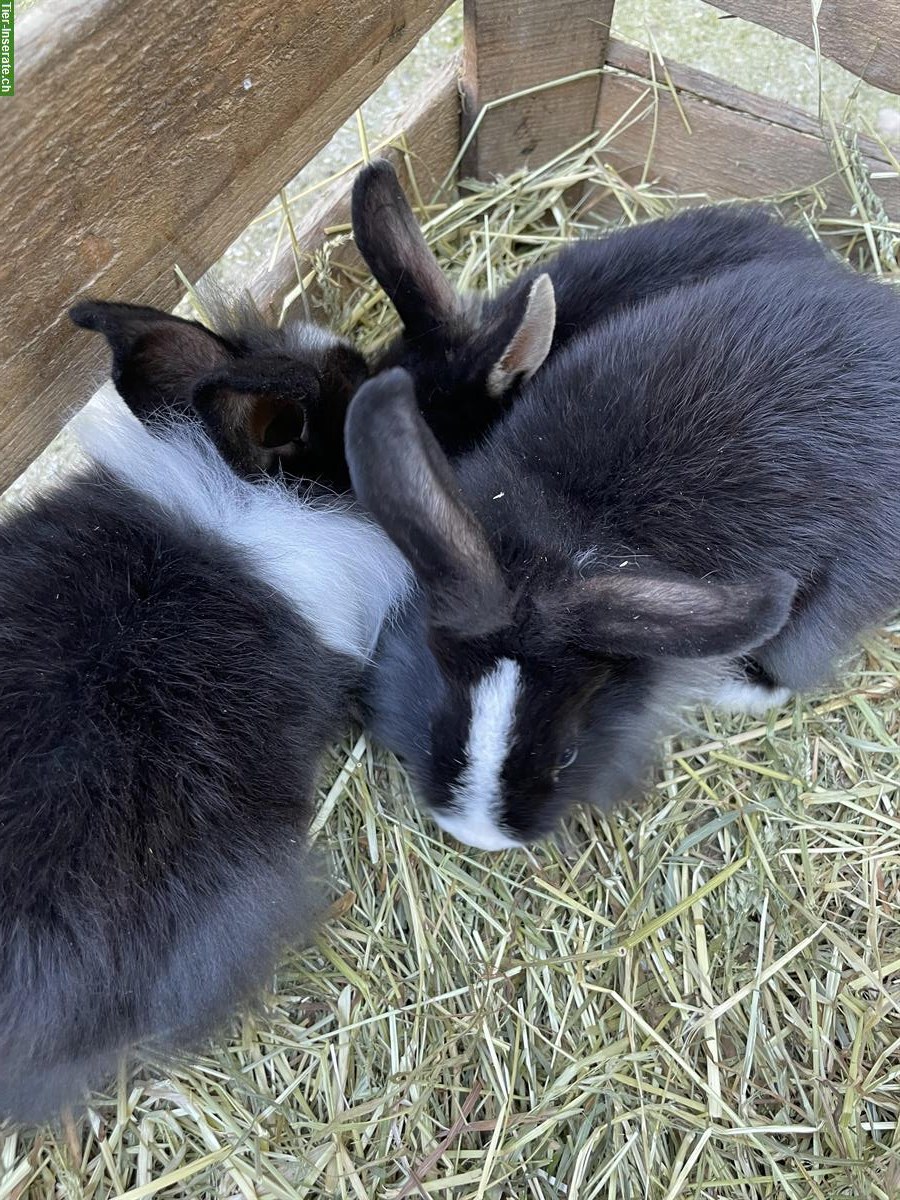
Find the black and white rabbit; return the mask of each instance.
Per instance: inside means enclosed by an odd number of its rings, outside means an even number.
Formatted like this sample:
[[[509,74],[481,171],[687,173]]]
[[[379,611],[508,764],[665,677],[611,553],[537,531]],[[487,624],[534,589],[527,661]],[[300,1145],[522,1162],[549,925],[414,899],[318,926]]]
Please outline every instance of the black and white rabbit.
[[[825,256],[820,245],[797,230],[784,226],[764,209],[748,206],[698,208],[599,238],[576,241],[546,263],[523,272],[495,298],[459,294],[443,273],[427,244],[389,161],[377,160],[359,172],[352,194],[352,223],[357,247],[403,321],[403,331],[373,365],[376,371],[400,365],[413,374],[419,406],[442,445],[450,454],[475,446],[507,407],[516,392],[541,366],[548,355],[625,306],[637,304],[657,294],[753,260],[822,260]]]
[[[396,368],[364,384],[347,415],[347,453],[356,494],[408,557],[420,588],[383,633],[370,686],[371,727],[378,738],[405,759],[435,820],[462,841],[488,849],[524,843],[547,833],[574,799],[607,804],[641,781],[660,730],[676,707],[702,699],[758,710],[824,681],[856,637],[900,603],[900,299],[888,288],[832,263],[811,258],[783,263],[763,259],[620,312],[552,357],[481,446],[451,465],[418,414],[412,377]]]
[[[51,1116],[111,1075],[120,1056],[136,1045],[158,1054],[178,1050],[210,1032],[265,983],[281,948],[309,931],[319,897],[305,840],[321,753],[343,730],[383,622],[413,583],[403,557],[374,523],[347,500],[305,500],[278,481],[240,479],[220,453],[222,446],[250,473],[268,464],[266,428],[289,413],[290,335],[278,354],[243,343],[239,363],[229,362],[230,346],[200,326],[148,310],[96,305],[76,311],[78,322],[102,329],[114,347],[118,384],[146,426],[127,410],[110,386],[76,418],[75,431],[89,464],[0,523],[0,1116],[30,1122]],[[309,341],[300,331],[296,378],[310,379],[331,351],[322,334],[310,369]],[[203,389],[204,424],[191,416],[189,400]]]

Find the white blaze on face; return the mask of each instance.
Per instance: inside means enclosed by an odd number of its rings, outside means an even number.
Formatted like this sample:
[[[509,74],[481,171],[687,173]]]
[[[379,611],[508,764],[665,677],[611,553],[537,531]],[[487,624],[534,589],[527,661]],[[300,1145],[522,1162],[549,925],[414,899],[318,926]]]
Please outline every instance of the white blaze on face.
[[[508,752],[521,680],[520,667],[511,659],[501,659],[472,689],[471,701],[472,715],[466,747],[466,765],[453,789],[455,805],[453,810],[435,811],[434,816],[437,823],[459,841],[484,850],[497,850],[522,845],[499,826],[501,795],[501,774]]]

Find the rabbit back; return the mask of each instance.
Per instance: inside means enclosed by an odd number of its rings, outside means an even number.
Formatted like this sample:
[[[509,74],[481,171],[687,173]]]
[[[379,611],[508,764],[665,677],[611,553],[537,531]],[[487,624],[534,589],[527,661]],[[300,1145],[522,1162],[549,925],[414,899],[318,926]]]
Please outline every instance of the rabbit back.
[[[549,274],[555,294],[556,319],[551,352],[556,352],[573,339],[627,308],[641,304],[671,290],[703,281],[753,262],[827,262],[823,246],[796,228],[782,224],[770,210],[754,205],[724,206],[720,205],[685,210],[669,217],[614,231],[601,238],[585,238],[570,244],[547,263],[533,267],[516,279],[499,299],[487,302],[484,317],[489,319],[499,304],[510,305],[518,294],[527,291],[542,272]]]
[[[75,423],[94,463],[0,523],[0,1116],[41,1120],[105,1081],[121,1054],[136,1044],[155,1054],[178,1050],[211,1032],[264,984],[282,947],[307,935],[320,895],[305,839],[321,755],[345,726],[380,623],[408,576],[397,553],[370,523],[344,505],[317,507],[275,482],[255,484],[234,477],[202,434],[188,425],[151,435],[123,409],[101,408]]]
[[[822,669],[860,630],[890,613],[900,599],[900,306],[892,290],[835,265],[755,263],[697,286],[680,289],[612,320],[606,328],[583,337],[549,362],[492,437],[487,454],[462,461],[461,470],[467,494],[479,497],[477,514],[507,542],[550,520],[556,540],[574,555],[622,556],[636,567],[651,559],[694,576],[748,578],[773,569],[789,572],[800,584],[793,618],[772,653],[805,630],[803,643],[770,663],[779,681],[796,690],[822,681]]]

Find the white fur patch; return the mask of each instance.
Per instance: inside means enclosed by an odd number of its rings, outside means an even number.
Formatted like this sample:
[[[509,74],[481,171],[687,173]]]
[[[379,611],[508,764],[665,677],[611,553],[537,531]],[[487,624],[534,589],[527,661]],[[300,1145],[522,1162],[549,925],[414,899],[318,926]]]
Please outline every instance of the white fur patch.
[[[383,622],[412,588],[412,574],[405,560],[381,530],[347,500],[304,501],[277,481],[251,482],[240,479],[228,467],[200,426],[186,422],[152,434],[129,411],[111,385],[105,386],[73,421],[73,431],[88,456],[169,512],[213,533],[243,552],[251,570],[287,598],[330,648],[357,658],[370,659]]]
[[[436,822],[459,841],[486,850],[498,850],[522,844],[500,828],[497,817],[500,798],[500,775],[508,752],[521,676],[519,665],[511,659],[501,659],[472,689],[472,716],[466,748],[466,766],[453,790],[456,803],[454,810],[433,813]]]
[[[299,320],[288,322],[284,327],[285,341],[290,349],[296,354],[307,354],[313,352],[321,353],[341,343],[341,339],[329,330],[315,323]]]
[[[762,714],[771,709],[784,706],[791,694],[789,688],[779,687],[769,687],[738,678],[729,678],[721,681],[709,696],[709,701],[712,706],[728,711],[752,714]]]

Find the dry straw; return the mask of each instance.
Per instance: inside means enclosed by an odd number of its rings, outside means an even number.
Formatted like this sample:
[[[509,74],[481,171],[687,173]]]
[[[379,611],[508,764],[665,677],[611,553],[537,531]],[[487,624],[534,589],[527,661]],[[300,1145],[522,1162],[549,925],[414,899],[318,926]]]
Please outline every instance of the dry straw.
[[[831,693],[796,702],[763,722],[692,713],[644,801],[610,815],[576,811],[555,841],[528,852],[483,855],[455,846],[418,814],[401,770],[359,737],[335,751],[324,774],[316,838],[334,860],[335,897],[331,920],[312,949],[283,963],[266,1014],[238,1025],[193,1066],[125,1080],[62,1134],[0,1137],[0,1198],[145,1197],[348,1200],[448,1197],[465,1200],[890,1200],[900,1187],[900,625],[870,639]],[[543,170],[472,190],[455,204],[434,203],[423,214],[430,241],[460,284],[490,288],[595,225],[589,206],[597,201],[621,223],[660,215],[685,202],[645,182],[631,187],[605,164],[605,140],[590,140]],[[843,144],[836,165],[855,189],[856,209],[846,220],[823,219],[815,189],[790,201],[791,214],[886,272],[896,270],[897,231],[873,202],[852,145]],[[393,329],[393,315],[364,274],[337,268],[327,249],[307,270],[339,323],[373,346]]]

